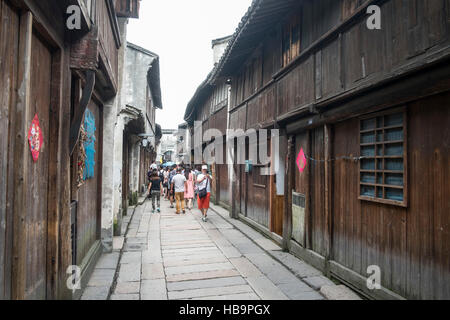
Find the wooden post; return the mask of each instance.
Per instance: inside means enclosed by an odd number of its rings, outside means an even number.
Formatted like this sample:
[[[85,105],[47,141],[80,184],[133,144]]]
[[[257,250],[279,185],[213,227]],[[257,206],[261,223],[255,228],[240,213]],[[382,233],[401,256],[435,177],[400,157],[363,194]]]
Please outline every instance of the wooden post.
[[[231,182],[232,186],[231,187],[231,194],[232,192],[231,198],[231,202],[232,208],[230,217],[236,219],[238,218],[238,212],[237,205],[238,198],[238,185],[239,178],[238,180],[239,175],[238,170],[238,165],[234,162],[236,162],[237,147],[234,142],[234,139],[232,144],[233,148],[233,153],[231,158],[233,162],[233,164],[228,168],[232,168],[232,175],[231,173],[232,178],[230,182]]]
[[[292,227],[292,216],[291,212],[292,204],[292,192],[295,179],[294,163],[295,143],[295,136],[290,136],[288,140],[288,149],[286,159],[285,177],[286,175],[285,184],[285,202],[283,224],[283,236],[282,249],[287,252],[289,245]]]
[[[52,300],[57,299],[58,295],[58,256],[60,240],[59,235],[60,198],[61,192],[59,180],[60,166],[62,162],[60,158],[61,154],[61,122],[63,121],[62,114],[62,52],[58,51],[53,58],[51,90],[50,123],[49,152],[49,180],[48,203],[47,232],[47,299]]]
[[[31,56],[33,15],[29,11],[22,14],[20,21],[19,40],[18,90],[16,109],[15,107],[16,117],[14,165],[14,207],[13,230],[13,251],[12,274],[12,298],[16,300],[22,300],[25,298],[26,281],[26,240],[26,216],[27,210],[25,198],[28,181],[28,161],[29,153],[27,139],[27,126],[31,123],[30,102],[31,70]]]
[[[332,176],[332,165],[331,161],[332,147],[332,134],[330,125],[326,124],[324,127],[324,142],[325,164],[325,227],[324,239],[325,255],[325,269],[327,276],[330,276],[329,262],[331,257],[331,252],[332,248],[331,244],[332,238]]]
[[[305,208],[305,248],[310,249],[312,248],[312,203],[311,199],[312,179],[311,180],[313,164],[310,160],[305,171],[307,175],[306,195],[305,196],[306,201]],[[307,148],[306,153],[312,157],[312,137],[311,130],[307,130]]]
[[[68,51],[63,52],[62,64],[63,66],[63,90],[61,110],[61,114],[60,118],[62,122],[60,128],[61,145],[60,152],[60,176],[59,183],[61,184],[60,193],[59,235],[58,266],[58,286],[57,299],[72,299],[72,292],[66,287],[66,281],[68,276],[66,273],[68,266],[72,264],[71,220],[70,206],[71,198],[71,176],[70,165],[71,159],[69,149],[69,130],[66,129],[70,127],[71,119],[71,106],[70,95],[65,93],[71,93],[72,80],[71,73],[67,63],[71,57]]]

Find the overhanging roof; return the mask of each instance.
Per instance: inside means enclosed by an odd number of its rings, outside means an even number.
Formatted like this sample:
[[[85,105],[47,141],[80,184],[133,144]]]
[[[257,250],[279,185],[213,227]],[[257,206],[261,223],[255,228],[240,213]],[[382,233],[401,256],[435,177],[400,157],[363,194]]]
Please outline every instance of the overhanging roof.
[[[192,124],[194,121],[195,110],[196,106],[203,102],[213,90],[213,86],[209,84],[212,73],[212,71],[208,76],[206,80],[204,80],[200,86],[199,86],[191,100],[189,102],[185,112],[184,119],[188,124]]]
[[[154,105],[156,108],[163,109],[162,97],[160,81],[160,69],[159,56],[157,56],[153,61],[148,71],[147,77],[149,85],[151,90],[152,98]]]
[[[210,82],[214,82],[221,77],[228,77],[232,76],[254,51],[258,46],[271,28],[284,17],[302,2],[301,0],[254,0],[246,14],[242,19],[220,61],[210,77]]]
[[[160,81],[160,68],[159,55],[151,51],[129,42],[127,42],[127,47],[140,52],[140,53],[144,54],[153,58],[148,70],[147,75],[147,81],[149,86],[151,90],[152,98],[153,103],[156,108],[163,109],[162,97]]]

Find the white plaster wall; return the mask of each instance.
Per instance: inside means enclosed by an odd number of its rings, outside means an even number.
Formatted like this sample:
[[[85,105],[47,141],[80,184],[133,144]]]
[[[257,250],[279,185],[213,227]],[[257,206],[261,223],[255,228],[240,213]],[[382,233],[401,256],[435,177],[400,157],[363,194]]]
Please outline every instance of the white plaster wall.
[[[116,130],[118,109],[120,108],[120,91],[116,97],[104,105],[103,116],[103,147],[102,162],[103,166],[102,171],[102,197],[101,220],[101,238],[103,246],[105,252],[112,252],[112,248],[114,232],[114,220],[117,216],[116,198],[117,196],[115,181],[116,181],[116,162],[114,161],[116,148],[120,148],[122,142],[117,140]],[[122,87],[123,73],[124,43],[119,50],[118,68],[119,72],[118,77],[118,88]],[[128,20],[123,18],[118,19],[122,39],[126,38]],[[120,145],[118,146],[118,141]]]
[[[121,115],[117,120],[114,133],[115,141],[116,142],[113,155],[114,169],[113,175],[114,195],[114,217],[117,218],[119,213],[122,206],[122,176],[123,140],[124,120]]]
[[[130,174],[131,180],[131,191],[134,192],[139,192],[140,186],[139,187],[140,161],[140,144],[138,143],[133,143],[132,147],[131,160],[131,176]]]

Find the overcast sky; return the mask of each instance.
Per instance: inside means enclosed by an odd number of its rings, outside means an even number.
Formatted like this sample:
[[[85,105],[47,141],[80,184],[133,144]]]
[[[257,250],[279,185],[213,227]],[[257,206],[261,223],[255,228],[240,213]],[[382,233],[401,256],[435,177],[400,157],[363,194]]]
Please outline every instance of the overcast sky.
[[[211,45],[212,40],[233,34],[238,25],[251,3],[251,0],[141,0],[140,20],[131,19],[128,28],[128,41],[143,47],[159,55],[161,62],[161,81],[164,109],[157,112],[157,123],[161,125],[163,129],[176,129],[178,125],[184,122],[183,117],[187,104],[213,67],[213,55]]]

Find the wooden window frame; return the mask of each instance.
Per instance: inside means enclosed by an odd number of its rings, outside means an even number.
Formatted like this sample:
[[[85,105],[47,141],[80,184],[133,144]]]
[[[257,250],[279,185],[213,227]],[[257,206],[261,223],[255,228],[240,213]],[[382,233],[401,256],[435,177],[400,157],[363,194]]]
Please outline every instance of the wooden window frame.
[[[407,126],[407,115],[406,106],[387,111],[359,117],[358,126],[358,143],[360,156],[362,156],[362,148],[366,146],[375,146],[375,153],[374,157],[368,157],[375,160],[375,170],[370,170],[362,169],[361,166],[363,159],[358,162],[358,196],[359,200],[404,207],[408,207],[408,164],[407,153],[408,155],[407,144],[408,135]],[[403,143],[403,156],[386,156],[384,151],[387,144],[399,144]],[[402,126],[398,126],[386,127],[384,121],[385,117],[391,115],[401,113],[403,116],[403,122]],[[403,170],[394,171],[385,169],[385,160],[394,158],[403,159]],[[385,136],[386,130],[401,128],[403,129],[403,139],[396,141],[386,141]],[[386,184],[385,174],[403,174],[403,186]],[[386,199],[386,189],[403,189],[403,201]],[[361,134],[370,132],[375,132],[375,143],[361,143]],[[371,119],[375,119],[375,129],[362,130],[361,125],[362,121]],[[374,187],[375,196],[373,197],[360,194],[362,186]],[[375,183],[361,182],[363,173],[375,173]],[[383,149],[382,157],[377,155],[377,147],[382,145]],[[377,142],[377,132],[382,132],[383,138],[381,142]],[[378,118],[383,118],[383,124],[380,128],[377,123]],[[378,183],[378,174],[382,174],[382,184]],[[379,188],[383,193],[383,198],[377,197]],[[381,160],[383,164],[382,169],[378,169],[378,161]]]
[[[301,51],[301,18],[300,20],[301,14],[298,13],[293,17],[282,27],[281,37],[282,55],[281,53],[282,66],[284,67],[288,65],[300,55]],[[298,42],[296,43],[293,42],[293,36],[295,28],[298,28]],[[290,43],[286,44],[286,34],[289,33],[289,42]]]

